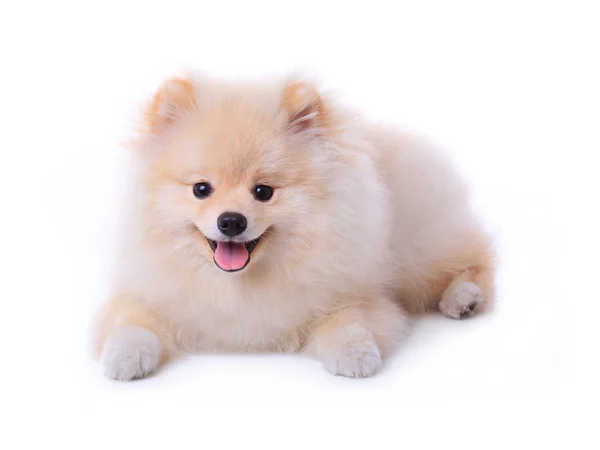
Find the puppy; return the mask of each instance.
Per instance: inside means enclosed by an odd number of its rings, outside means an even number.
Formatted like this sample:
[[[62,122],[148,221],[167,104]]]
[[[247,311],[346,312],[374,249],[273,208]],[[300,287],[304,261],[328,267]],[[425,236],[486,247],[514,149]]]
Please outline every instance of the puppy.
[[[376,373],[407,331],[405,313],[436,309],[456,320],[483,310],[494,298],[494,256],[490,240],[470,208],[467,189],[451,165],[435,149],[410,136],[367,121],[336,103],[311,82],[294,76],[274,81],[231,83],[193,76],[166,80],[149,102],[131,146],[134,166],[113,287],[114,293],[99,315],[94,346],[106,376],[125,381],[146,376],[170,359],[186,353],[215,352],[302,352],[319,359],[330,373],[351,377],[367,377]]]

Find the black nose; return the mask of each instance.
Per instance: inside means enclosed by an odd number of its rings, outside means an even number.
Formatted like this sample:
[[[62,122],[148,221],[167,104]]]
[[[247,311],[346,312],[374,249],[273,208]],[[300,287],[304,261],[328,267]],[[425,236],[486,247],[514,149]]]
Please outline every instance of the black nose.
[[[247,226],[247,222],[246,217],[239,213],[225,212],[218,217],[217,222],[218,227],[221,232],[227,236],[230,237],[238,236],[246,230]]]

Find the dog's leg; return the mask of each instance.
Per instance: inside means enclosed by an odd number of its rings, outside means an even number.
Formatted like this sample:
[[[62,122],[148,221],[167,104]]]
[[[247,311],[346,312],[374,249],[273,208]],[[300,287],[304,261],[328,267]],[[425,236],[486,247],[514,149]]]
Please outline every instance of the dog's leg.
[[[158,321],[148,310],[126,298],[118,297],[107,304],[101,314],[97,325],[96,334],[95,352],[100,361],[104,374],[111,379],[122,380],[130,380],[144,377],[155,371],[161,362],[167,358],[167,341],[166,334]]]
[[[340,375],[350,377],[367,377],[373,375],[382,367],[382,357],[387,355],[395,346],[404,334],[405,330],[405,318],[403,313],[396,304],[386,297],[378,297],[373,300],[342,308],[322,318],[309,337],[308,343],[305,348],[305,352],[320,359],[327,370],[335,375]]]

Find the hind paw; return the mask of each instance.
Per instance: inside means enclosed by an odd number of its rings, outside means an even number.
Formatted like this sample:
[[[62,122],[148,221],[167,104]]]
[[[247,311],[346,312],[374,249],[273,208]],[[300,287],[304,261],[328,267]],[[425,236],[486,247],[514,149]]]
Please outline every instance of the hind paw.
[[[445,291],[439,304],[439,308],[442,314],[450,318],[459,319],[465,318],[471,316],[479,309],[483,302],[483,298],[481,290],[477,285],[471,282],[461,282],[451,286]]]

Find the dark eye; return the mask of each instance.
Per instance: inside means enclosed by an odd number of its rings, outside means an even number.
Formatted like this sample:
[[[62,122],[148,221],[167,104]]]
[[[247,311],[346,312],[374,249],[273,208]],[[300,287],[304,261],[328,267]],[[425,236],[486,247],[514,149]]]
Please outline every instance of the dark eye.
[[[193,192],[196,198],[203,199],[209,196],[212,192],[212,187],[209,183],[205,182],[200,182],[202,183],[198,183],[194,184],[193,188]]]
[[[258,200],[264,202],[270,200],[273,195],[274,190],[272,187],[264,185],[258,185],[254,188],[253,192],[253,196]]]

